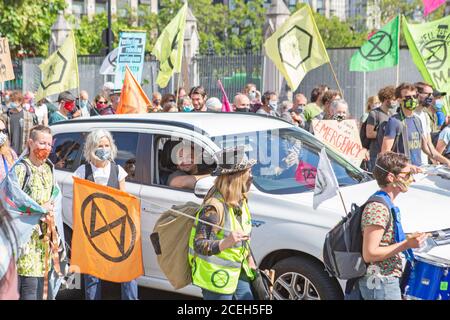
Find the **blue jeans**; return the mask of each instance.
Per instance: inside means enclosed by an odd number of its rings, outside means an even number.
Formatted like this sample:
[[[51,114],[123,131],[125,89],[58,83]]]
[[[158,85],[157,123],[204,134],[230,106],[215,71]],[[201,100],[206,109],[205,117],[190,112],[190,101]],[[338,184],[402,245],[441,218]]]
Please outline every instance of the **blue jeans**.
[[[254,298],[251,289],[250,282],[240,279],[239,278],[238,284],[236,290],[233,294],[222,294],[213,292],[202,288],[203,299],[206,300],[254,300]]]
[[[36,277],[18,276],[18,289],[20,300],[43,300],[43,285],[44,277]]]
[[[361,295],[364,300],[402,300],[400,286],[400,278],[391,276],[387,277],[376,277],[376,275],[367,275],[359,280],[359,286]]]
[[[85,274],[84,276],[85,286],[85,300],[101,300],[101,286],[102,280],[93,276]],[[131,280],[133,281],[121,283],[121,300],[138,300],[138,286],[136,280]]]

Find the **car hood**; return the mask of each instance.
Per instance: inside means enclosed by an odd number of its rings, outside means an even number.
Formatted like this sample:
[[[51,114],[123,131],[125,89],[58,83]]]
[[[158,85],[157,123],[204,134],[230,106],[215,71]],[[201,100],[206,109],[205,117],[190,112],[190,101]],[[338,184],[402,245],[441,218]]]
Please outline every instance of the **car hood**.
[[[445,178],[438,176],[429,176],[421,175],[416,177],[417,181],[412,184],[408,192],[401,194],[396,198],[395,203],[400,209],[403,228],[406,233],[418,231],[429,231],[440,230],[450,228],[450,181],[449,177]],[[339,195],[325,201],[319,206],[317,210],[312,210],[313,192],[306,192],[308,193],[274,196],[278,200],[282,200],[297,203],[317,218],[313,220],[320,221],[323,215],[329,216],[332,212],[335,214],[336,224],[344,214],[344,210]],[[375,192],[379,189],[375,180],[363,183],[340,188],[343,200],[348,211],[353,203],[361,205]],[[430,255],[435,255],[450,261],[450,245],[438,247],[430,251]]]

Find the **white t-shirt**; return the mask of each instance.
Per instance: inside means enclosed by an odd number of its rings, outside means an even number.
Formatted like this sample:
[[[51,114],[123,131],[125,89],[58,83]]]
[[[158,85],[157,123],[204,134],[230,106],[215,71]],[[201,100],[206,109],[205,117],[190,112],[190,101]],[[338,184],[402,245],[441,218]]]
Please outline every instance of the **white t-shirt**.
[[[43,121],[44,118],[47,117],[48,117],[48,109],[45,103],[40,106],[35,106],[35,113],[38,120],[38,124],[44,124]]]
[[[111,163],[109,161],[108,164],[103,168],[97,168],[95,165],[91,164],[95,183],[105,186],[107,185],[109,179],[111,167]],[[73,176],[83,179],[85,179],[85,165],[81,165],[74,173]],[[128,175],[124,169],[119,165],[118,164],[119,175],[118,173],[118,178],[119,182],[125,179]]]
[[[431,129],[429,121],[430,121],[429,117],[424,110],[420,110],[422,111],[417,111],[416,110],[415,115],[420,119],[424,134],[425,137],[429,137],[427,136],[431,133]],[[422,151],[421,152],[421,156],[422,164],[428,164],[428,157],[426,153]]]

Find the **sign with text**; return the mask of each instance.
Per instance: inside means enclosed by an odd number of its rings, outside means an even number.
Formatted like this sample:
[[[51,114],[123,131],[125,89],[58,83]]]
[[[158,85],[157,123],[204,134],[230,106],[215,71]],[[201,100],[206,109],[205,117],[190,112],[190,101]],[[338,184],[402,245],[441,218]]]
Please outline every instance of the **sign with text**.
[[[321,141],[342,155],[354,164],[354,165],[359,166],[364,158],[367,150],[362,147],[356,120],[351,120],[338,121],[334,120],[313,120],[312,122],[315,136]]]
[[[140,84],[141,80],[144,63],[144,59],[146,40],[146,32],[120,32],[118,52],[116,63],[114,87],[116,89],[121,89],[124,81],[126,67],[127,65]]]
[[[7,38],[0,38],[0,82],[11,80],[15,78],[12,65],[9,47],[8,40]]]

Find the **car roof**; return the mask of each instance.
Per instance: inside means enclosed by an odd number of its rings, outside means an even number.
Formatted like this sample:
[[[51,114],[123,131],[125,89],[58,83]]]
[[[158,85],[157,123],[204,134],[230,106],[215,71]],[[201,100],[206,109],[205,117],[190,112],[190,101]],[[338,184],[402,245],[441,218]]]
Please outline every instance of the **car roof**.
[[[88,118],[76,119],[56,123],[53,125],[68,125],[77,123],[88,122],[90,123],[99,121],[118,122],[141,122],[168,124],[179,126],[192,129],[199,129],[205,133],[212,137],[216,136],[258,131],[293,127],[286,121],[277,118],[251,113],[235,113],[207,112],[173,112],[171,113],[128,114],[124,115],[97,116]]]

